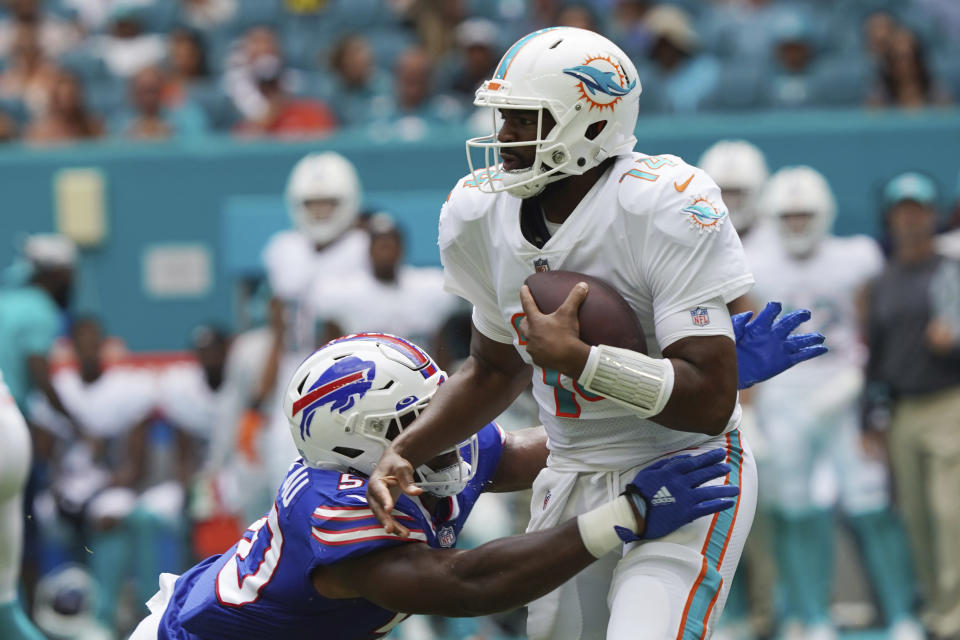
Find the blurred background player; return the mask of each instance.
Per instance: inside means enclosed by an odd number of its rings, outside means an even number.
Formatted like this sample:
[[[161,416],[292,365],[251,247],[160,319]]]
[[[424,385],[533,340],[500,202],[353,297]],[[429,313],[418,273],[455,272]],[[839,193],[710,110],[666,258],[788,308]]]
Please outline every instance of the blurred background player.
[[[164,509],[169,500],[164,490],[143,491],[149,486],[150,432],[157,397],[153,378],[148,371],[120,365],[106,353],[100,323],[90,316],[76,319],[70,331],[77,367],[62,367],[54,374],[53,384],[63,402],[82,429],[83,440],[72,439],[68,425],[43,396],[37,393],[30,405],[31,420],[58,439],[49,489],[37,497],[36,509],[48,555],[58,555],[60,560],[86,560],[100,592],[96,617],[105,630],[118,624],[117,614],[125,585],[130,578],[157,571],[158,550],[155,541],[163,522],[179,517],[176,507]],[[58,564],[53,556],[45,561],[52,568]]]
[[[42,636],[25,615],[19,601],[19,580],[22,557],[24,527],[23,496],[30,468],[31,454],[30,436],[26,423],[6,385],[0,370],[0,439],[3,443],[0,451],[0,541],[0,637],[11,640],[44,640]]]
[[[769,177],[769,170],[763,153],[753,144],[745,140],[721,140],[709,147],[699,159],[698,164],[719,186],[724,204],[728,207],[730,219],[742,241],[749,258],[751,243],[760,242],[758,231],[764,227],[760,201],[761,192]]]
[[[276,335],[259,384],[262,394],[252,411],[244,416],[240,437],[249,438],[244,432],[257,429],[261,412],[267,425],[258,449],[264,453],[265,478],[272,487],[282,478],[296,454],[286,434],[286,420],[281,413],[278,400],[285,381],[316,346],[332,336],[318,334],[317,321],[311,308],[311,300],[322,299],[325,287],[345,277],[369,270],[369,240],[367,234],[356,226],[362,195],[360,182],[353,166],[345,157],[333,152],[306,155],[293,167],[286,186],[286,206],[294,228],[271,236],[263,254],[268,284],[273,295],[283,306],[283,332]]]
[[[866,295],[865,315],[870,356],[866,374],[871,393],[867,425],[879,441],[886,441],[899,503],[909,532],[914,564],[923,590],[925,626],[938,638],[960,637],[960,512],[957,508],[957,488],[960,484],[960,263],[935,253],[935,235],[938,221],[936,184],[928,177],[915,171],[898,175],[885,185],[882,195],[883,218],[891,255],[881,274],[871,282]]]
[[[403,335],[421,344],[434,344],[437,332],[459,304],[459,299],[443,290],[442,270],[435,267],[415,267],[404,263],[404,233],[388,213],[376,213],[365,224],[369,235],[369,267],[336,280],[320,281],[314,304],[318,317],[330,324],[328,335],[335,336],[374,331]]]
[[[757,417],[769,447],[766,468],[760,467],[761,481],[769,490],[777,521],[776,542],[779,573],[786,592],[787,618],[804,626],[803,638],[836,638],[830,615],[833,537],[832,502],[819,487],[825,466],[839,489],[839,504],[854,532],[892,638],[923,639],[922,630],[912,616],[911,579],[899,550],[903,543],[898,520],[891,508],[885,463],[864,451],[859,438],[859,403],[864,383],[862,369],[866,356],[861,339],[855,300],[861,289],[882,269],[882,254],[874,241],[866,236],[836,237],[830,233],[836,213],[836,202],[824,177],[808,166],[782,168],[770,179],[764,201],[766,212],[776,233],[775,241],[755,248],[749,257],[757,282],[752,296],[783,301],[785,308],[811,308],[816,329],[830,337],[830,352],[803,367],[795,368],[757,387],[754,394]]]

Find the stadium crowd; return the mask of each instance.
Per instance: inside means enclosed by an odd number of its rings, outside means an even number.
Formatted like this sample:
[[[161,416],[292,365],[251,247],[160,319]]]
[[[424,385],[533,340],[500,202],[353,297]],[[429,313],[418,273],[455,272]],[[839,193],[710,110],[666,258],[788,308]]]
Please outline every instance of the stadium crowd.
[[[5,0],[0,25],[0,139],[42,144],[108,137],[153,140],[227,133],[237,136],[321,136],[348,127],[370,127],[392,139],[421,139],[430,125],[461,123],[471,118],[474,87],[491,72],[505,48],[523,33],[551,24],[582,27],[608,34],[633,58],[643,78],[642,113],[662,113],[853,106],[909,108],[950,103],[960,92],[960,12],[950,0],[732,0],[655,2],[648,0],[525,1],[410,0]]]

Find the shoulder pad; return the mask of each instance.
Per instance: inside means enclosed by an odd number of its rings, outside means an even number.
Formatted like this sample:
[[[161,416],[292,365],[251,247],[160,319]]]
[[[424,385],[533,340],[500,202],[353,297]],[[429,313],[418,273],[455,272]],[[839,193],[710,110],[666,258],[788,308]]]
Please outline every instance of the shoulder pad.
[[[675,194],[685,195],[698,187],[703,178],[714,184],[703,171],[686,163],[680,157],[668,154],[653,156],[635,154],[632,162],[625,164],[618,164],[614,169],[620,172],[618,195],[619,202],[628,212],[640,214],[651,212],[659,208],[655,205],[659,199]]]
[[[678,157],[666,155],[653,157],[641,157],[623,174],[618,195],[620,204],[626,211],[649,218],[657,232],[664,233],[684,244],[697,244],[698,238],[704,234],[719,232],[729,225],[727,208],[722,200],[719,187],[703,170],[688,164]]]
[[[441,247],[445,246],[462,233],[465,225],[481,218],[492,208],[499,194],[491,194],[480,191],[477,179],[470,173],[461,178],[450,192],[442,206],[440,218],[439,243]]]

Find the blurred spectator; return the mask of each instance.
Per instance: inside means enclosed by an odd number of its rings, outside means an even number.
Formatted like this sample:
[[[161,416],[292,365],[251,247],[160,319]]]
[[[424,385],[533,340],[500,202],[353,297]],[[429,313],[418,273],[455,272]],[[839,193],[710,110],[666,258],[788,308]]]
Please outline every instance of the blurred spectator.
[[[336,336],[371,331],[383,332],[406,337],[419,344],[433,344],[440,329],[457,306],[457,298],[443,290],[443,270],[433,267],[412,267],[404,263],[404,236],[389,213],[377,213],[369,220],[368,227],[370,238],[369,257],[370,271],[359,271],[327,286],[322,296],[318,296],[317,312],[333,325],[330,333]],[[371,305],[370,300],[377,300],[377,305]]]
[[[130,77],[145,67],[161,63],[166,55],[166,44],[163,36],[159,34],[144,33],[144,10],[141,6],[126,0],[114,5],[110,13],[107,32],[94,40],[91,49],[95,55],[101,58],[108,71],[113,75],[122,78]]]
[[[261,57],[254,64],[251,70],[258,90],[266,103],[266,111],[259,117],[247,119],[239,125],[236,132],[242,135],[296,135],[311,134],[320,135],[331,132],[337,125],[333,112],[322,101],[304,98],[297,98],[289,94],[284,87],[282,62],[277,58]]]
[[[560,26],[565,26],[578,28],[591,31],[599,31],[599,25],[596,15],[589,5],[581,3],[570,3],[564,5],[557,14],[556,24]]]
[[[893,15],[885,11],[877,11],[868,15],[864,21],[863,28],[864,45],[868,54],[876,64],[880,64],[888,52],[894,32],[898,28],[898,24]]]
[[[24,136],[28,142],[41,144],[66,142],[100,137],[104,132],[104,125],[100,118],[93,114],[87,109],[80,80],[69,72],[61,71],[54,82],[49,95],[47,107],[43,113],[35,117],[28,126]]]
[[[937,237],[936,244],[938,252],[955,260],[960,261],[960,175],[958,175],[956,185],[953,196],[953,203],[946,222],[944,226],[944,232]]]
[[[147,67],[134,75],[129,84],[130,112],[117,117],[115,123],[117,134],[127,138],[145,140],[155,140],[176,137],[193,137],[204,135],[207,131],[206,115],[198,106],[187,100],[174,107],[165,107],[164,102],[165,73],[158,67]]]
[[[0,22],[0,58],[7,58],[15,46],[17,39],[17,32],[24,27],[36,30],[39,43],[44,54],[54,58],[76,47],[81,42],[81,32],[76,26],[45,12],[43,0],[4,0],[3,5],[8,13],[8,17]]]
[[[960,538],[960,512],[957,508],[957,488],[960,484],[960,263],[935,254],[934,236],[937,224],[937,188],[930,178],[914,172],[902,174],[888,182],[883,192],[884,220],[893,253],[882,274],[869,286],[864,314],[868,332],[870,356],[866,374],[871,390],[866,425],[886,441],[900,505],[907,525],[914,562],[923,589],[924,620],[933,638],[954,638],[960,636],[960,559],[955,542]]]
[[[813,77],[813,63],[815,56],[813,26],[807,16],[798,11],[778,16],[771,26],[773,39],[773,51],[776,63],[772,80],[770,101],[773,105],[781,107],[797,107],[808,106],[815,101],[815,89]]]
[[[246,120],[258,120],[266,117],[269,109],[269,103],[260,90],[254,68],[268,66],[278,61],[283,64],[284,59],[276,31],[269,26],[259,25],[246,30],[241,39],[236,43],[227,60],[227,69],[223,77],[224,90],[232,101],[238,113]],[[298,83],[297,73],[283,67],[279,81],[285,89],[292,90]],[[261,64],[261,60],[268,61]]]
[[[419,39],[430,58],[437,59],[455,46],[455,36],[456,26],[468,17],[466,4],[465,0],[416,0],[410,11],[410,16],[415,26]]]
[[[168,39],[167,80],[164,89],[164,103],[168,105],[176,104],[185,99],[190,88],[197,83],[210,79],[210,73],[205,46],[201,37],[197,32],[182,28],[178,28],[171,32]]]
[[[647,0],[618,0],[615,4],[607,35],[613,40],[632,58],[642,58],[649,49],[651,44],[651,37],[644,22],[645,15],[651,7],[651,3]]]
[[[179,0],[179,11],[182,22],[192,28],[206,31],[227,25],[237,16],[238,8],[238,0]]]
[[[394,94],[392,104],[384,117],[375,125],[385,138],[398,138],[408,140],[419,139],[425,135],[430,125],[456,123],[462,119],[463,111],[459,103],[449,95],[433,93],[433,64],[426,50],[416,47],[407,50],[397,60],[394,71]]]
[[[681,9],[668,5],[660,5],[650,10],[645,16],[645,26],[650,34],[652,43],[648,55],[654,66],[653,70],[662,86],[663,96],[672,112],[687,113],[697,111],[702,101],[714,91],[719,81],[720,63],[710,54],[700,51],[698,36],[691,25],[688,14]]]
[[[358,34],[351,34],[340,40],[335,46],[331,54],[330,66],[334,72],[334,84],[330,101],[339,122],[345,125],[357,125],[369,122],[386,109],[389,103],[390,77],[376,66],[373,51],[367,38]]]
[[[878,76],[873,90],[868,100],[868,104],[874,106],[891,106],[907,108],[915,108],[931,105],[946,104],[950,102],[950,96],[948,92],[933,75],[922,43],[916,33],[903,25],[895,27],[889,37],[888,45],[879,60]]]
[[[57,68],[52,59],[45,55],[40,45],[37,28],[29,25],[19,25],[15,32],[13,45],[0,78],[0,97],[19,101],[25,104],[30,112],[38,113],[43,110],[57,75]]]
[[[443,79],[437,84],[466,105],[472,105],[476,90],[483,82],[492,77],[502,51],[498,43],[498,27],[491,21],[481,18],[469,18],[456,27],[456,50],[447,56],[438,73]]]

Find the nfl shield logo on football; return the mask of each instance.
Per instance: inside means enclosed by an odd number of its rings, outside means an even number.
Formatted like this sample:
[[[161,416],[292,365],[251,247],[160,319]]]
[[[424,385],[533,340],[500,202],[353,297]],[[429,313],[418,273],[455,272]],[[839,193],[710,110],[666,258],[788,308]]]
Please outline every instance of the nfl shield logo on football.
[[[692,321],[695,326],[707,326],[710,322],[708,309],[702,307],[698,307],[690,311]]]
[[[456,534],[451,526],[444,526],[438,531],[437,538],[441,547],[446,548],[450,548],[454,546],[456,542]]]
[[[541,258],[534,261],[535,272],[545,272],[550,270],[548,260],[544,258]]]

